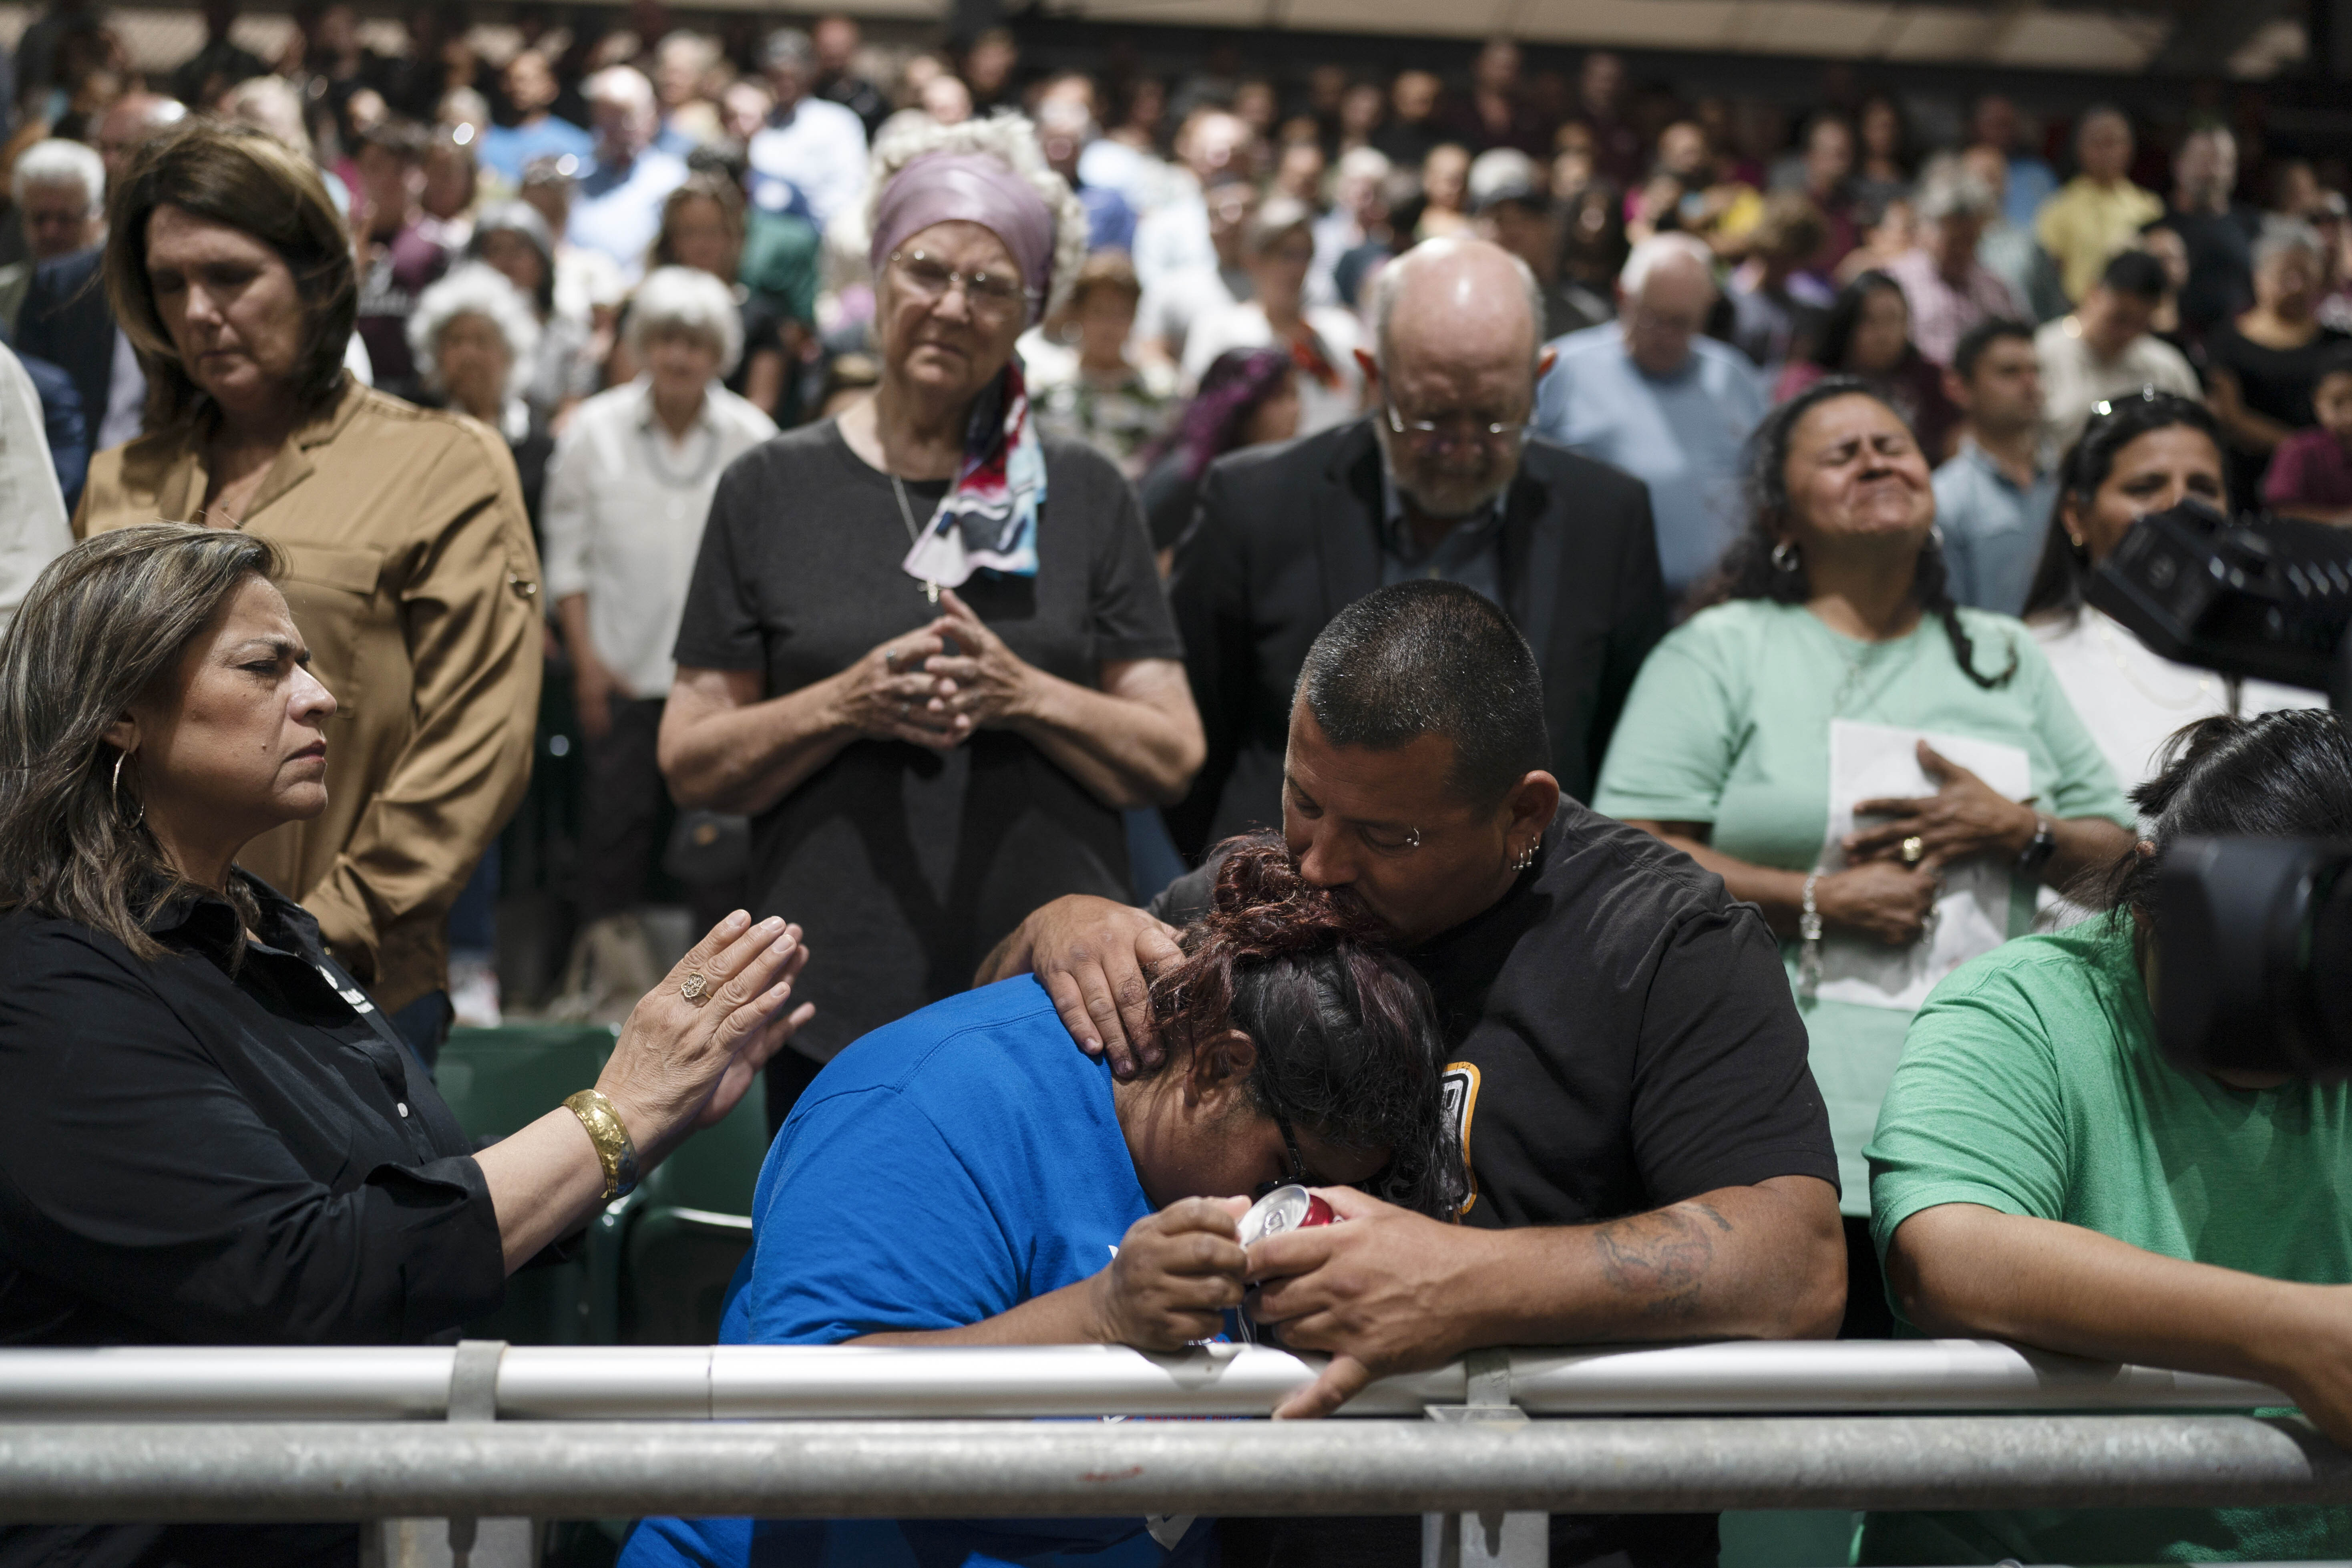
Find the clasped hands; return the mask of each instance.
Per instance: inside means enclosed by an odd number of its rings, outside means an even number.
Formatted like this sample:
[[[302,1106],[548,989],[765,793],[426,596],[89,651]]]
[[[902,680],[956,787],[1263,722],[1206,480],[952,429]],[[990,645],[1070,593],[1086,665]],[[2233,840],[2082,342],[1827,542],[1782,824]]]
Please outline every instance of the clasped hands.
[[[1442,1363],[1467,1348],[1465,1297],[1455,1266],[1484,1235],[1441,1224],[1349,1188],[1318,1188],[1339,1217],[1335,1224],[1278,1234],[1244,1249],[1238,1241],[1237,1222],[1249,1205],[1241,1198],[1181,1200],[1130,1226],[1110,1265],[1089,1280],[1091,1336],[1099,1342],[1169,1352],[1220,1333],[1223,1310],[1239,1308],[1258,1322],[1278,1324],[1286,1349],[1335,1352],[1314,1382],[1288,1395],[1274,1413],[1276,1419],[1328,1416],[1376,1377]]]
[[[2022,853],[2039,828],[2032,805],[2007,799],[1970,771],[1947,759],[1923,740],[1916,747],[1919,764],[1939,784],[1935,795],[1871,799],[1856,803],[1854,816],[1882,818],[1872,826],[1856,828],[1841,841],[1848,868],[1822,878],[1816,888],[1817,906],[1825,921],[1895,946],[1908,945],[1925,933],[1947,865],[1977,855],[1991,855],[2009,861]]]
[[[844,726],[866,737],[901,741],[943,752],[963,743],[979,729],[1003,725],[1025,710],[1036,671],[1006,646],[952,589],[940,592],[941,614],[920,630],[882,642],[845,673],[841,711]]]

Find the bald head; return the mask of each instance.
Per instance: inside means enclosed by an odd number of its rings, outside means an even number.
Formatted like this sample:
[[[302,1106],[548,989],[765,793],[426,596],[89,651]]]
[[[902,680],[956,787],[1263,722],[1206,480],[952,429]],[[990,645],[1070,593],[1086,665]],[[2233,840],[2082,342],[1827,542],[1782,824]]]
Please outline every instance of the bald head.
[[[1493,243],[1465,237],[1424,241],[1388,266],[1375,279],[1371,304],[1377,359],[1358,352],[1370,378],[1379,386],[1384,405],[1374,423],[1391,476],[1409,505],[1424,519],[1451,521],[1478,515],[1509,482],[1517,467],[1520,429],[1532,416],[1536,381],[1547,357],[1541,346],[1541,295],[1527,264]]]
[[[1376,279],[1371,317],[1381,363],[1390,375],[1423,370],[1521,370],[1531,376],[1540,343],[1541,301],[1534,278],[1523,262],[1492,242],[1461,236],[1423,241],[1390,264]]]
[[[147,92],[135,92],[118,99],[100,120],[96,140],[110,185],[120,181],[133,153],[153,136],[187,117],[186,106],[175,100]]]

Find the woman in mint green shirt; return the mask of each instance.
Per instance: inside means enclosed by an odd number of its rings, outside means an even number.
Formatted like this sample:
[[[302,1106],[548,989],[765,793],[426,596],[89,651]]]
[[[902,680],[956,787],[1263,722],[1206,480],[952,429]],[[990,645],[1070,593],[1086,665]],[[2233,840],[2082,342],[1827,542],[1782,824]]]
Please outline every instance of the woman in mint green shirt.
[[[1968,965],[1941,984],[1916,1016],[1869,1150],[1875,1236],[1907,1324],[1930,1334],[1997,1336],[2084,1356],[2252,1378],[2283,1389],[2339,1445],[2352,1437],[2352,1088],[2267,1075],[2214,1074],[2175,1066],[2158,1051],[2138,950],[2147,888],[2168,848],[2181,838],[2250,835],[2352,838],[2352,735],[2337,714],[2305,710],[2206,719],[2176,737],[2166,768],[2136,795],[2149,820],[2149,855],[2131,858],[2110,898],[2114,911],[2054,936],[2028,937]],[[2352,1558],[2352,1509],[2042,1510],[1869,1516],[1860,1543],[1863,1563],[2242,1561]]]
[[[1826,1103],[1840,1159],[1850,1258],[1847,1333],[1884,1335],[1891,1327],[1869,1234],[1864,1153],[1913,1011],[1942,973],[2031,926],[2036,888],[2111,862],[2129,846],[2130,807],[2025,628],[2014,619],[1955,606],[1946,589],[1927,465],[1901,416],[1858,382],[1825,380],[1775,411],[1755,437],[1753,523],[1725,560],[1715,599],[1656,647],[1638,677],[1603,766],[1594,807],[1654,833],[1722,876],[1734,895],[1759,903],[1779,933],[1810,1032],[1811,1068]]]

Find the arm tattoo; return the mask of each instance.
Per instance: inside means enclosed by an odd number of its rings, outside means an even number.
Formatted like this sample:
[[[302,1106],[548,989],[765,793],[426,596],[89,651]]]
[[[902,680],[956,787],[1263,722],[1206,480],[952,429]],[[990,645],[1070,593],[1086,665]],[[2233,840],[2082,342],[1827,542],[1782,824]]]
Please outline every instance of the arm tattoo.
[[[1714,1239],[1705,1220],[1727,1235],[1734,1229],[1723,1215],[1706,1205],[1687,1203],[1666,1209],[1628,1216],[1596,1226],[1595,1237],[1605,1279],[1622,1294],[1644,1298],[1643,1310],[1653,1317],[1687,1317],[1696,1311],[1714,1255]]]

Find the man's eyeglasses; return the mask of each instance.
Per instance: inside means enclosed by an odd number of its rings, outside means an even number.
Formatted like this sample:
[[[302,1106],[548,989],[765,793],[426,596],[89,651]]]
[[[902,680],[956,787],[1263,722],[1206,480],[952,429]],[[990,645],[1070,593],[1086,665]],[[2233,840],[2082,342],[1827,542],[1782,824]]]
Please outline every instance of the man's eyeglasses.
[[[1383,407],[1389,426],[1394,436],[1410,438],[1418,446],[1438,448],[1472,445],[1503,446],[1522,444],[1534,427],[1528,423],[1481,422],[1469,416],[1451,416],[1442,420],[1405,420],[1392,403],[1384,399]]]
[[[939,300],[960,285],[974,312],[1005,314],[1030,302],[1034,295],[1019,279],[984,270],[969,273],[959,272],[920,250],[894,252],[890,259],[909,291],[926,303]]]

